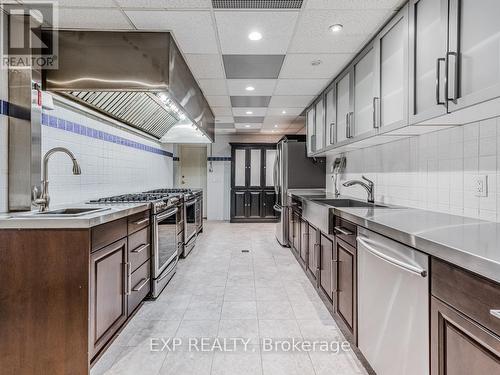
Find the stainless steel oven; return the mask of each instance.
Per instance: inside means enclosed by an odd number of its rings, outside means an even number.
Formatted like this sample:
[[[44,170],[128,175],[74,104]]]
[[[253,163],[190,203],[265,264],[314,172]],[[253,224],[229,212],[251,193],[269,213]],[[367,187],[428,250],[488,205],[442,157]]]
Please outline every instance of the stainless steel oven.
[[[178,225],[180,218],[179,208],[174,206],[153,216],[153,282],[152,295],[155,299],[161,292],[175,272],[175,268],[178,261],[178,243],[177,239],[178,229]]]
[[[184,218],[185,222],[184,233],[184,249],[183,256],[186,257],[194,247],[196,241],[197,229],[196,210],[196,206],[197,198],[194,196],[187,196],[186,194],[184,205]]]

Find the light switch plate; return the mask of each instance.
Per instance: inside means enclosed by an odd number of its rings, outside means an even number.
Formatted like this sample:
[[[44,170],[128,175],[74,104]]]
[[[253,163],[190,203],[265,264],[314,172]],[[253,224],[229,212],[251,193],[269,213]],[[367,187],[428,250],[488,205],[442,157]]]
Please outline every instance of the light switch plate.
[[[473,183],[474,195],[477,197],[487,197],[487,175],[475,175],[473,178]]]

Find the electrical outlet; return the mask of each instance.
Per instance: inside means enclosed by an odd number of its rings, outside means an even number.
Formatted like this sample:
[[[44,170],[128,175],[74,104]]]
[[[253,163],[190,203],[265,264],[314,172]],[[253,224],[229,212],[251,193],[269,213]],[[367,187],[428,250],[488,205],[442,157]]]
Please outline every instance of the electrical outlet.
[[[487,197],[487,175],[475,175],[473,178],[473,185],[474,195],[477,197]]]

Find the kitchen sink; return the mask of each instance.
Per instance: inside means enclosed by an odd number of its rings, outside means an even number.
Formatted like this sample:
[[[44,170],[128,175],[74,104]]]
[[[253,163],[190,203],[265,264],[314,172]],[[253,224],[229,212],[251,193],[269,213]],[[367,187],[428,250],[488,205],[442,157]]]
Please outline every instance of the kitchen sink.
[[[358,207],[362,208],[364,207],[390,208],[387,206],[374,203],[365,202],[351,199],[312,199],[312,201],[325,204],[330,206],[339,207]]]
[[[40,217],[72,217],[85,215],[107,210],[109,210],[109,207],[101,207],[97,208],[66,208],[53,210],[42,212],[38,212],[32,213],[28,215],[18,216],[21,217],[27,218]]]

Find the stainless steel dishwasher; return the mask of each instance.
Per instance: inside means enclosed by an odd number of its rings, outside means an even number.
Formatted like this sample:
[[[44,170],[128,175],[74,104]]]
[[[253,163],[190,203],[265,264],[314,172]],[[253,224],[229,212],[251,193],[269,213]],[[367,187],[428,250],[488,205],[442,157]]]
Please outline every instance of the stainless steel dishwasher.
[[[378,375],[429,375],[429,299],[428,256],[416,250],[360,227],[357,238],[358,249],[358,346]]]

